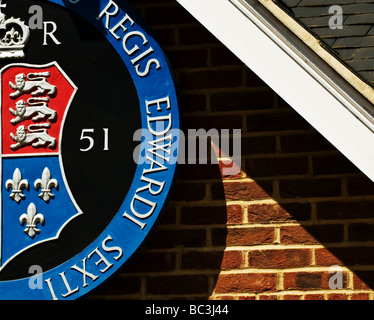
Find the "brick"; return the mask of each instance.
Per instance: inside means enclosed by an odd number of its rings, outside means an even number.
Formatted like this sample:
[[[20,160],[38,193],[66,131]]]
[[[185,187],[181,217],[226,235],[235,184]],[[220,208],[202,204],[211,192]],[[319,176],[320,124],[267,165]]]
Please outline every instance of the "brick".
[[[221,174],[219,166],[216,164],[183,164],[185,165],[181,165],[178,174],[178,178],[181,180],[187,181],[194,180],[220,180],[221,178]]]
[[[370,300],[370,295],[367,293],[355,293],[351,294],[351,300]]]
[[[184,276],[181,275],[177,276],[166,276],[148,277],[146,283],[146,289],[148,294],[158,295],[162,295],[195,294],[207,294],[209,291],[209,281],[207,276],[201,275],[186,275]]]
[[[240,170],[242,159],[240,158],[242,154],[240,153],[241,149],[242,140],[241,139],[241,128],[229,129],[223,129],[219,131],[220,137],[220,141],[216,138],[212,138],[212,147],[214,151],[214,156],[225,158],[218,161],[220,166],[222,161],[224,166],[225,165],[231,166],[234,160],[236,166],[238,166]],[[217,136],[216,132],[215,136]]]
[[[216,293],[244,293],[271,292],[275,292],[277,285],[277,275],[274,273],[248,273],[246,274],[220,274],[216,283],[215,290]]]
[[[245,163],[246,172],[249,176],[253,178],[264,177],[281,176],[288,175],[307,175],[309,168],[308,157],[280,158],[272,158],[264,158],[248,159]]]
[[[276,99],[276,105],[279,110],[283,112],[285,112],[287,109],[287,112],[289,112],[293,111],[292,107],[284,100],[279,96],[277,96]],[[293,134],[295,133],[291,133],[289,134]]]
[[[238,164],[230,159],[231,160],[228,159],[224,161],[220,160],[219,162],[219,166],[221,173],[222,179],[227,180],[229,180],[240,179],[242,174],[241,173],[241,165],[240,163]]]
[[[166,25],[181,24],[185,24],[196,23],[195,18],[191,15],[182,7],[178,5],[171,5],[147,8],[145,13],[145,17],[148,25],[152,25],[153,27],[157,26]],[[162,19],[159,18],[162,17]]]
[[[246,81],[247,87],[258,87],[269,88],[264,81],[251,70],[248,67],[246,70],[245,76],[246,74]]]
[[[318,219],[350,219],[371,218],[374,204],[374,201],[357,201],[353,202],[345,201],[331,201],[325,202],[317,203],[316,207],[317,209],[317,215]]]
[[[242,138],[242,155],[248,155],[267,154],[271,154],[276,152],[276,141],[275,137],[244,137],[246,138]]]
[[[303,267],[309,266],[311,263],[311,251],[308,249],[279,249],[277,250],[269,249],[267,250],[254,250],[249,252],[248,255],[249,266],[255,268],[274,268],[281,269]]]
[[[339,174],[350,173],[355,173],[359,172],[356,166],[355,166],[345,157],[341,153],[336,155],[320,156],[312,156],[313,168],[313,175]]]
[[[180,182],[178,181],[175,186],[175,187],[172,192],[172,200],[175,201],[196,201],[201,200],[205,198],[205,191],[206,187],[204,183],[188,183]]]
[[[322,294],[305,294],[304,299],[305,300],[324,300],[324,295]]]
[[[222,116],[223,115],[211,116],[205,116],[199,115],[197,116],[186,116],[184,119],[184,132],[186,136],[190,135],[194,133],[198,134],[200,132],[195,130],[204,129],[206,132],[201,133],[216,133],[216,129],[220,135],[222,129],[242,129],[242,117],[238,115]],[[194,129],[194,131],[190,132],[189,133],[189,129]],[[211,129],[215,130],[210,132]]]
[[[313,225],[311,226],[286,226],[280,228],[280,232],[281,244],[308,244],[331,243],[342,242],[344,239],[344,225]]]
[[[207,107],[206,104],[207,104],[207,100],[205,95],[203,94],[195,94],[181,93],[180,96],[180,100],[179,105],[181,109],[183,109],[185,113],[190,112],[198,112],[205,111]]]
[[[200,90],[205,89],[230,88],[240,87],[242,83],[242,70],[231,70],[233,69],[227,70],[224,69],[220,70],[203,71],[189,72],[184,72],[184,71],[180,73],[179,82],[180,86],[185,90],[198,89]]]
[[[364,247],[356,246],[354,247],[329,247],[329,251],[332,253],[329,255],[325,252],[317,252],[322,249],[316,249],[316,265],[328,265],[339,264],[339,262],[348,267],[356,265],[374,265],[374,247]],[[336,260],[332,259],[332,255],[336,257]]]
[[[212,183],[211,188],[211,196],[213,200],[219,200],[223,201],[226,199],[225,194],[223,183]]]
[[[342,266],[344,265],[342,261],[340,260],[332,253],[327,249],[325,248],[318,248],[320,249],[315,249],[315,262],[317,266],[329,266],[338,265]]]
[[[242,207],[239,205],[228,205],[227,208],[227,224],[241,224],[243,220],[243,216]]]
[[[175,225],[176,223],[176,218],[177,212],[176,214],[176,209],[170,206],[169,206],[162,215],[161,218],[161,219],[158,225],[162,226],[171,225]]]
[[[202,229],[164,229],[158,228],[152,236],[152,241],[147,243],[147,248],[154,249],[156,248],[159,249],[175,248],[175,246],[182,246],[188,248],[204,247],[206,244],[206,230]]]
[[[117,277],[116,279],[110,280],[106,285],[102,286],[89,297],[92,298],[97,298],[102,299],[109,296],[117,296],[129,294],[133,294],[140,293],[141,289],[141,279],[137,277]]]
[[[213,94],[211,98],[212,104],[212,111],[223,111],[248,110],[255,110],[272,109],[274,106],[274,92],[267,90],[259,90],[261,91],[238,92]]]
[[[374,226],[373,224],[363,223],[353,223],[349,225],[348,230],[348,237],[349,241],[373,241],[374,239]]]
[[[295,130],[306,130],[310,128],[310,125],[300,116],[292,110],[286,112],[274,111],[270,113],[263,113],[247,116],[247,130],[250,132],[275,132]]]
[[[225,227],[221,227],[223,228],[212,228],[211,231],[211,241],[213,246],[226,247],[227,228]]]
[[[226,240],[227,246],[241,246],[261,244],[270,244],[274,242],[274,227],[253,227],[251,228],[229,228],[227,231],[227,238]]]
[[[289,198],[312,197],[326,197],[341,196],[341,183],[340,179],[325,178],[327,179],[315,179],[281,180],[280,183],[280,194],[282,198]]]
[[[215,45],[217,42],[217,40],[207,29],[200,25],[196,26],[190,26],[184,27],[180,27],[179,30],[180,45],[191,45],[200,44],[205,45],[214,43]]]
[[[356,271],[353,275],[353,289],[356,290],[372,290],[372,289],[374,285],[374,272],[372,271]]]
[[[310,290],[317,289],[321,288],[322,284],[322,273],[318,272],[310,273],[302,272],[298,272],[300,273],[285,273],[284,276],[284,281],[283,285],[285,290]]]
[[[157,38],[160,44],[162,44],[162,46],[172,46],[176,44],[176,30],[172,28],[165,28],[161,29],[153,30],[156,38]]]
[[[327,295],[327,300],[348,300],[348,296],[347,294],[339,293],[332,293]]]
[[[287,295],[283,295],[283,300],[301,300],[302,296],[303,295],[291,294],[285,294]]]
[[[181,223],[185,225],[201,225],[222,224],[226,224],[227,220],[227,210],[226,206],[208,206],[204,207],[200,206],[194,207],[186,207],[186,206],[182,208],[181,217]]]
[[[212,48],[211,51],[211,60],[212,66],[227,66],[232,65],[236,66],[239,65],[243,65],[243,62],[236,57],[227,47],[221,46],[223,47],[216,48]]]
[[[262,223],[285,222],[291,222],[309,219],[311,214],[311,208],[309,204],[302,204],[296,203],[284,204],[281,206],[278,204],[269,204],[266,203],[262,204],[253,204],[248,207],[248,221],[252,223]]]
[[[176,70],[186,68],[201,68],[207,66],[208,58],[208,53],[206,49],[193,49],[189,50],[183,49],[178,50],[170,50],[165,52],[169,60],[171,65],[173,66],[173,70]]]
[[[134,262],[125,270],[130,273],[149,272],[165,272],[174,270],[176,266],[176,257],[174,253],[158,253],[146,252],[141,252],[134,260]]]
[[[359,177],[353,177],[348,179],[348,191],[349,195],[355,195],[353,196],[364,195],[374,195],[374,183],[370,179],[363,175]]]
[[[220,270],[221,263],[223,258],[222,252],[208,251],[202,251],[196,252],[195,251],[191,252],[183,253],[181,257],[181,269],[184,270]]]
[[[269,204],[265,203],[266,204],[253,204],[248,206],[248,221],[251,223],[267,223],[275,221],[284,221],[288,220],[288,217],[284,217],[284,216],[280,214],[280,206],[277,204],[272,204],[274,203]]]
[[[256,300],[256,296],[254,295],[248,295],[244,296],[238,296],[238,300],[242,300],[251,301]]]
[[[303,134],[301,135],[288,135],[280,137],[282,154],[283,153],[310,152],[331,151],[336,149],[324,137],[319,134]]]
[[[233,251],[229,250],[231,251],[225,251],[223,257],[221,264],[221,270],[225,270],[240,269],[243,265],[243,255],[242,251]]]
[[[228,295],[216,295],[215,297],[214,295],[214,300],[235,300],[235,297]]]
[[[273,294],[274,295],[266,295],[262,294],[260,295],[259,296],[259,300],[271,300],[275,301],[279,299],[279,297],[278,296]]]
[[[292,220],[303,221],[310,220],[311,218],[311,205],[308,203],[282,203],[281,201],[279,202],[281,206],[279,215],[283,217],[290,217],[286,219],[288,220]]]
[[[283,244],[316,244],[319,242],[314,237],[301,226],[287,226],[285,227],[281,227],[280,230],[280,243]]]
[[[329,280],[331,276],[328,272],[288,272],[284,274],[284,281],[283,285],[285,290],[312,290],[325,289],[329,289]],[[343,272],[343,288],[347,288],[347,274]]]
[[[240,200],[245,201],[265,199],[271,198],[268,192],[270,192],[269,188],[271,188],[271,184],[268,182],[260,183],[269,191],[265,191],[257,182],[226,182],[222,185],[224,186],[225,195],[227,200]],[[215,184],[212,190],[213,190],[218,186]]]

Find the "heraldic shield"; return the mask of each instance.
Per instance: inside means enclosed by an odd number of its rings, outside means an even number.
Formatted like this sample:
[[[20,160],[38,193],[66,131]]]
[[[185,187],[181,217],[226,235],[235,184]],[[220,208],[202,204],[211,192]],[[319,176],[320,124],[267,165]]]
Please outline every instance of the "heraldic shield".
[[[0,270],[6,267],[7,263],[21,253],[30,248],[47,241],[57,239],[65,226],[81,212],[73,197],[67,184],[62,164],[60,147],[64,122],[71,102],[77,90],[75,86],[57,63],[55,62],[42,66],[22,64],[12,64],[5,67],[1,72],[1,172],[1,181],[0,242]]]

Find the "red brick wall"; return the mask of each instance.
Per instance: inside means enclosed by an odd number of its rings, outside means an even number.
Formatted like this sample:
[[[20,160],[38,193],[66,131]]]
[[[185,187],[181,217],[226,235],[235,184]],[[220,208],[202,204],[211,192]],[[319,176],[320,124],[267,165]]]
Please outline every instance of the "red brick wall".
[[[103,299],[265,299],[373,299],[374,280],[374,185],[339,152],[254,74],[247,68],[174,0],[131,0],[133,4],[151,27],[170,60],[180,97],[181,114],[185,132],[190,128],[242,129],[242,147],[241,174],[222,177],[219,165],[181,165],[176,187],[165,215],[144,249],[121,274],[112,279],[91,297]],[[342,289],[330,290],[329,284],[331,265],[342,265],[344,280]]]

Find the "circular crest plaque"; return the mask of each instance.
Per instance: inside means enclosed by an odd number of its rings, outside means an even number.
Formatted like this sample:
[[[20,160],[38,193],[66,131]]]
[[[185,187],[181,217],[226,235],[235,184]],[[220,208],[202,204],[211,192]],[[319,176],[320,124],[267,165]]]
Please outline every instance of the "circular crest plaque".
[[[57,0],[41,1],[3,0],[0,4],[1,140],[0,199],[0,299],[51,299],[55,300],[76,299],[90,293],[127,263],[141,247],[156,224],[165,206],[173,185],[178,147],[179,117],[175,86],[165,55],[134,10],[123,0]]]

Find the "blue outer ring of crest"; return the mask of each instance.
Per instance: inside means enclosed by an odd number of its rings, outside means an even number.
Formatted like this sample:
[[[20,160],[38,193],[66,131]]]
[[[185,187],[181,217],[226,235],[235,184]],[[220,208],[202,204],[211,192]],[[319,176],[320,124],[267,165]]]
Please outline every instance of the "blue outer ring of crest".
[[[99,286],[106,280],[116,273],[137,253],[148,237],[151,231],[155,226],[164,209],[174,183],[177,163],[163,163],[169,170],[158,173],[158,179],[162,178],[165,182],[165,186],[161,194],[157,198],[157,206],[151,217],[141,222],[146,222],[146,226],[143,230],[128,219],[123,218],[125,211],[130,212],[130,203],[137,189],[145,185],[140,180],[144,169],[149,169],[150,165],[144,161],[137,165],[132,185],[120,209],[110,223],[96,239],[80,253],[62,264],[42,274],[43,282],[43,289],[31,289],[29,284],[33,277],[0,282],[0,299],[13,300],[52,300],[52,294],[45,280],[50,279],[57,298],[63,300],[77,299],[86,295]],[[113,1],[119,6],[120,10],[117,16],[112,18],[114,26],[127,13],[135,22],[136,30],[142,32],[147,38],[155,56],[162,66],[157,72],[150,72],[149,76],[142,78],[138,76],[122,46],[122,41],[117,40],[105,29],[104,20],[95,19],[106,6],[109,0],[81,0],[74,4],[67,0],[44,0],[49,3],[54,3],[74,12],[92,24],[104,35],[121,57],[134,82],[139,97],[142,127],[147,129],[147,116],[145,102],[170,96],[171,110],[167,113],[172,113],[173,124],[171,129],[174,137],[173,144],[178,143],[179,139],[179,116],[177,96],[173,77],[167,60],[162,50],[154,39],[144,28],[144,23],[127,3],[122,0]],[[85,257],[86,259],[86,271],[100,277],[93,281],[87,276],[87,286],[83,288],[83,275],[70,268],[75,265],[82,269]],[[89,259],[87,258],[97,247],[109,262],[113,264],[105,273],[99,272],[107,267],[102,261],[97,267],[94,263],[101,259],[96,253]],[[118,251],[106,252],[102,248],[102,243],[109,235],[113,240],[106,243],[108,247],[121,247],[123,254],[117,262],[113,258],[118,256]],[[60,275],[64,274],[72,290],[79,286],[79,291],[65,298],[60,295],[66,294],[67,290]],[[146,150],[151,137],[145,135],[141,143],[141,150]],[[123,150],[132,156],[134,150]]]

